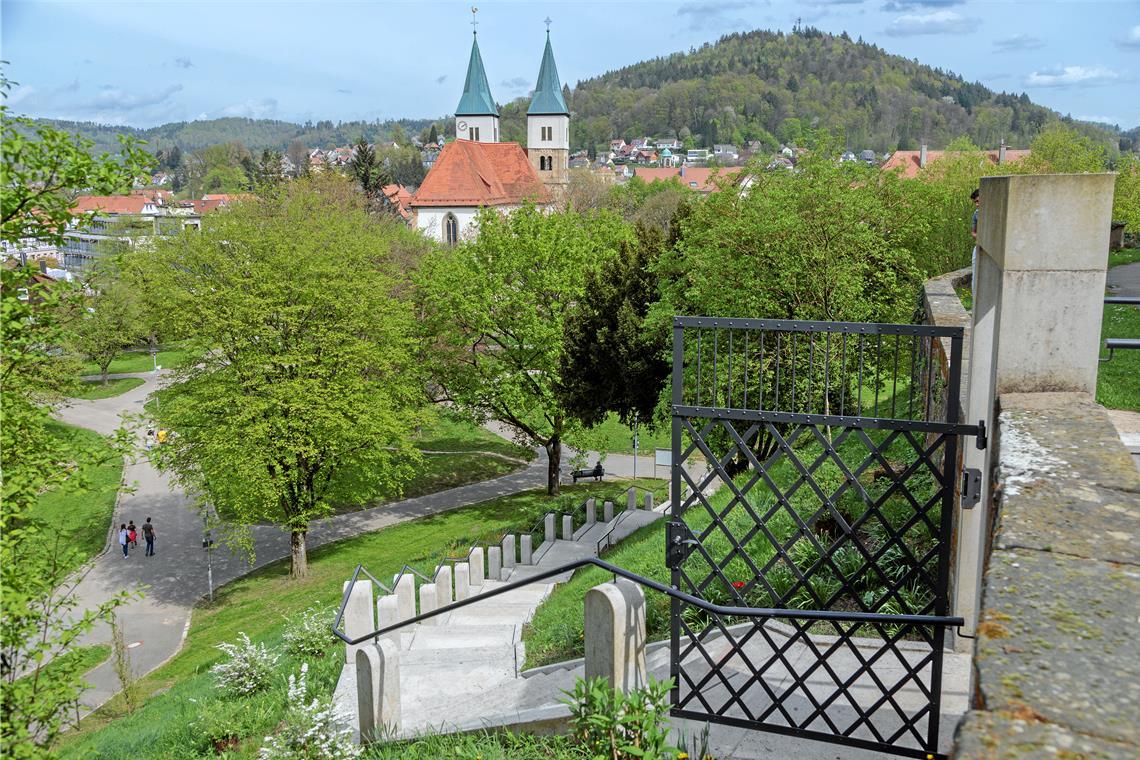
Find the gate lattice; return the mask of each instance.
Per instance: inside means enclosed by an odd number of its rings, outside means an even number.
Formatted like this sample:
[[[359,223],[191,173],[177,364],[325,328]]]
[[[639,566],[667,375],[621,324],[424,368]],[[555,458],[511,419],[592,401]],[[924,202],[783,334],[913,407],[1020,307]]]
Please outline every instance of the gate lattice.
[[[825,740],[916,757],[937,755],[945,628],[961,621],[948,616],[948,579],[958,435],[980,435],[979,427],[957,423],[963,329],[908,325],[678,317],[674,321],[672,516],[666,530],[673,587],[715,603],[742,608],[772,608],[772,615],[733,618],[709,615],[677,598],[671,601],[673,715]],[[944,349],[950,367],[944,383],[933,357]],[[708,472],[697,476],[700,456]]]

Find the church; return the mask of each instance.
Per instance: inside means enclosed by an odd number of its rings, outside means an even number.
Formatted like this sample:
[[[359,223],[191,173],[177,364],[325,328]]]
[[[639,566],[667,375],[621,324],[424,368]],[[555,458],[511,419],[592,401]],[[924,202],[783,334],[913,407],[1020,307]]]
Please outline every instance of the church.
[[[537,82],[527,114],[527,145],[525,149],[516,142],[500,142],[499,112],[489,87],[476,36],[473,41],[463,93],[455,112],[456,138],[444,146],[435,163],[408,204],[415,218],[415,225],[429,237],[452,245],[470,235],[478,209],[489,206],[508,212],[527,202],[549,208],[565,191],[569,177],[569,111],[561,90],[548,30]]]

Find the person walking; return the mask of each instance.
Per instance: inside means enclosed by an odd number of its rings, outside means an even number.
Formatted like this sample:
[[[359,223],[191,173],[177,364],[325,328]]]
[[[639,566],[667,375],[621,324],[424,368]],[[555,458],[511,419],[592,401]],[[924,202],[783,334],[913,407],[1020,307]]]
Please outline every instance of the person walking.
[[[129,535],[126,524],[121,524],[119,535],[119,542],[121,546],[124,558],[128,557],[129,545]]]
[[[154,556],[154,542],[156,537],[156,533],[150,517],[147,517],[145,522],[142,527],[142,530],[146,546],[145,552],[145,556]]]
[[[131,519],[127,525],[128,537],[129,541],[132,548],[137,548],[137,528]]]

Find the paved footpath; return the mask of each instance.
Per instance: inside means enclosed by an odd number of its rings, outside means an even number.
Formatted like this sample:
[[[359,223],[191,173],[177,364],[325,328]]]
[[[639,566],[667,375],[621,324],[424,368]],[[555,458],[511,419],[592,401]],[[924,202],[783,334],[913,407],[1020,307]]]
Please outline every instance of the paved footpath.
[[[142,590],[146,595],[120,608],[118,614],[130,652],[133,672],[140,676],[150,672],[176,654],[189,627],[192,606],[208,592],[205,553],[202,548],[202,520],[191,499],[143,457],[126,465],[123,476],[131,492],[121,493],[115,509],[113,527],[133,519],[138,526],[150,516],[156,527],[156,556],[145,557],[143,542],[124,559],[110,530],[106,550],[93,561],[77,589],[81,609],[91,608],[123,590]],[[542,450],[529,466],[507,476],[314,522],[308,534],[308,548],[377,530],[392,524],[477,503],[519,491],[543,487],[546,482],[546,455]],[[159,379],[152,372],[109,376],[143,378],[145,384],[113,398],[89,401],[75,399],[57,413],[58,419],[108,435],[122,425],[122,414],[143,414],[143,406]],[[252,566],[217,542],[213,554],[213,581],[216,588],[259,567],[290,555],[288,534],[274,526],[253,526],[256,563]],[[120,690],[119,682],[109,661],[86,674],[92,686],[81,700],[87,711],[98,707]],[[607,473],[627,478],[633,469],[632,457],[611,454],[606,461]],[[102,624],[81,643],[104,643],[110,640],[109,628]],[[563,473],[568,473],[568,456],[564,456]]]

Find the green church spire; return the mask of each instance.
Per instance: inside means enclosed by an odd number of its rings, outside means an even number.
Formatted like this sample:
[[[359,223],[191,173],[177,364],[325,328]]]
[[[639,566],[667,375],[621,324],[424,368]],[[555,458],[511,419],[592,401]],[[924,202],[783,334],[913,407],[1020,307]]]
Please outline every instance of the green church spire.
[[[455,112],[455,116],[500,115],[492,97],[480,53],[476,37],[473,43],[463,94]]]
[[[536,86],[527,115],[543,115],[556,114],[569,116],[569,111],[563,96],[550,41],[548,28],[547,39]]]

